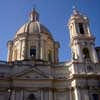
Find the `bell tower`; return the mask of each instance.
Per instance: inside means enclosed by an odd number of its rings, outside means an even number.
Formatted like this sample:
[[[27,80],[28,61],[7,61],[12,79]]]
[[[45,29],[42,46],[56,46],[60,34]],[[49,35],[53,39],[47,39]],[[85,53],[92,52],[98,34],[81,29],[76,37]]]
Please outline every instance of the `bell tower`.
[[[73,13],[69,20],[69,21],[68,25],[70,33],[70,44],[72,52],[72,60],[75,61],[82,63],[83,62],[90,62],[97,63],[98,61],[97,55],[95,49],[95,38],[91,33],[89,23],[89,19],[78,11],[77,9],[73,9]]]

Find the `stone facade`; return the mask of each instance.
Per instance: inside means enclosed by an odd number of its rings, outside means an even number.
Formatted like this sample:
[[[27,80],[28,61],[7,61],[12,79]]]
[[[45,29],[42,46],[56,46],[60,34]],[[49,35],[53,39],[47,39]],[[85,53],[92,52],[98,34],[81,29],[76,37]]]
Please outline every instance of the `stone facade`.
[[[0,100],[99,100],[100,98],[100,62],[98,54],[100,54],[100,51],[99,47],[95,49],[95,37],[91,34],[89,26],[89,19],[74,8],[73,13],[69,20],[68,27],[69,27],[70,35],[70,45],[72,53],[72,57],[70,61],[63,62],[59,62],[58,55],[59,51],[58,48],[60,47],[59,42],[56,42],[53,38],[51,34],[48,29],[39,22],[39,15],[35,9],[33,9],[33,10],[30,14],[30,18],[28,22],[21,27],[17,32],[13,40],[8,41],[8,55],[7,62],[1,61],[0,62]]]

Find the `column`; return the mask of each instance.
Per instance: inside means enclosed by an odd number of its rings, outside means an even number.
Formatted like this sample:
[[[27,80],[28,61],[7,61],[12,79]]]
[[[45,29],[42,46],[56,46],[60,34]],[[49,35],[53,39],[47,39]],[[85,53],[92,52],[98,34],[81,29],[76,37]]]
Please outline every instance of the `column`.
[[[46,45],[46,41],[44,39],[44,47],[43,45],[44,49],[44,60],[46,60],[46,48],[47,50]]]
[[[69,96],[70,100],[72,100],[72,90],[70,88],[69,92]]]
[[[74,23],[74,29],[73,33],[75,33],[75,36],[78,35],[78,28],[77,23]]]
[[[81,49],[80,48],[79,44],[75,45],[77,46],[77,54],[79,55],[76,55],[80,58],[78,58],[80,63],[81,61],[82,63],[83,58]]]
[[[11,51],[10,47],[9,46],[8,51],[7,61],[11,61],[12,60]]]
[[[7,43],[8,47],[8,52],[7,61],[12,61],[12,52],[13,42],[12,41],[8,41],[8,45]]]
[[[89,96],[88,92],[85,91],[86,94],[84,96],[85,99],[83,100],[89,100]]]
[[[52,89],[49,88],[49,100],[53,100],[53,96]]]
[[[75,94],[75,100],[81,100],[81,97],[79,89],[75,88],[74,92]]]
[[[95,48],[94,47],[94,46],[91,47],[92,53],[91,51],[94,63],[98,63],[98,59]]]
[[[44,42],[42,38],[40,48],[40,59],[42,59],[43,61],[44,57],[44,48],[45,50],[44,46]]]
[[[22,40],[20,40],[20,59],[21,61],[21,57],[22,47]]]
[[[38,47],[37,45],[38,49],[38,59],[41,59],[41,34],[40,32],[38,39]]]
[[[87,31],[89,35],[90,37],[91,35],[89,24],[87,24]]]
[[[38,46],[39,42],[38,44],[39,40],[36,40],[36,59],[39,59],[39,44]]]
[[[22,49],[21,56],[21,60],[26,59],[27,52],[26,51],[26,47],[27,43],[26,45],[26,40],[25,38],[22,42]]]
[[[44,96],[43,89],[41,89],[41,100],[44,100]]]
[[[24,90],[20,90],[21,92],[20,96],[20,100],[24,100]]]
[[[56,42],[55,41],[54,48],[54,52],[53,50],[54,54],[53,57],[54,55],[54,63],[57,63],[59,60],[58,56],[59,52],[59,48],[58,50],[59,46],[60,45]]]
[[[15,90],[10,91],[12,92],[11,96],[11,100],[15,100]]]

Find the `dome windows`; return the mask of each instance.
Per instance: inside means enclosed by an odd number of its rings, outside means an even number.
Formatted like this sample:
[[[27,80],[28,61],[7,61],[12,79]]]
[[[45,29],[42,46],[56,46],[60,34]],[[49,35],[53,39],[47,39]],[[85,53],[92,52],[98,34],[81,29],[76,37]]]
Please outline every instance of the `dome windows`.
[[[33,45],[30,49],[30,57],[32,58],[36,58],[36,47],[34,46]]]

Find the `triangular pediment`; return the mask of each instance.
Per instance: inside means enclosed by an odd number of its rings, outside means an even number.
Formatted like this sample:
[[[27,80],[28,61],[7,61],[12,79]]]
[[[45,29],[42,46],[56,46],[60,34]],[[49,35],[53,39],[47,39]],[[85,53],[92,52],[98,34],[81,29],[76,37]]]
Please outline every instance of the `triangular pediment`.
[[[33,71],[31,72],[30,72],[20,76],[21,77],[17,77],[17,78],[24,79],[43,79],[47,77],[45,77],[42,75],[41,75],[38,73],[34,71]]]
[[[46,79],[50,77],[44,72],[37,68],[29,68],[29,69],[21,71],[22,72],[16,73],[13,75],[12,76],[13,78],[22,79]]]

